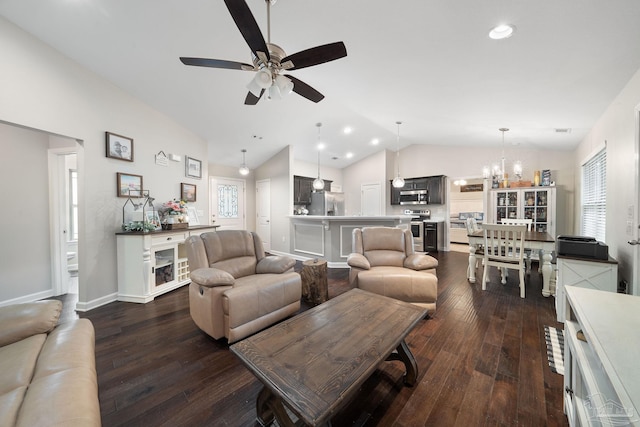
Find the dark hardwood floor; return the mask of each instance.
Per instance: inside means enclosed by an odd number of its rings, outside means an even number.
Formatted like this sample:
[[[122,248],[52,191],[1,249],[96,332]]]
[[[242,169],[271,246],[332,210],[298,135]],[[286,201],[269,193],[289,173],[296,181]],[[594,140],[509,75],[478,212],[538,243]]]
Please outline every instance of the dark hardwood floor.
[[[541,297],[541,279],[535,270],[529,277],[526,300],[519,298],[516,274],[511,274],[506,286],[500,284],[497,270],[493,269],[487,291],[482,291],[479,283],[471,284],[466,280],[467,254],[455,252],[438,253],[439,298],[437,311],[417,326],[406,339],[418,363],[419,373],[417,384],[412,388],[403,387],[401,363],[395,362],[384,363],[363,386],[357,398],[334,418],[333,426],[516,426],[567,426],[562,405],[563,376],[550,372],[547,360],[543,325],[563,327],[555,322],[554,299]],[[216,341],[201,332],[189,317],[187,286],[144,304],[115,302],[80,315],[91,320],[96,330],[96,357],[103,426],[255,426],[255,402],[261,385],[230,352],[226,340]],[[330,297],[347,290],[348,269],[329,269]]]

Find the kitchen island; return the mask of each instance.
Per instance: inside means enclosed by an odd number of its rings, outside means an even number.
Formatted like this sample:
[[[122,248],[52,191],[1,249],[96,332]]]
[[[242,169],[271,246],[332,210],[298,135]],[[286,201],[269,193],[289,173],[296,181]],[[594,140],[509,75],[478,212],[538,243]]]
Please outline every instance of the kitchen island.
[[[290,254],[301,260],[320,258],[327,260],[329,267],[334,268],[347,267],[346,259],[352,251],[352,233],[354,229],[369,226],[382,226],[404,228],[408,229],[412,217],[407,215],[371,216],[326,216],[304,215],[290,215]]]

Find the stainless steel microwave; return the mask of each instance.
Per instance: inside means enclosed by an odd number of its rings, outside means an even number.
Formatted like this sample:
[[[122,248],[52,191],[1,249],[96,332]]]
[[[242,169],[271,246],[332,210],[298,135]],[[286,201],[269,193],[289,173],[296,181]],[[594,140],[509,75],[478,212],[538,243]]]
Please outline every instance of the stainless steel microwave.
[[[405,190],[400,192],[400,205],[413,205],[428,204],[428,190]]]

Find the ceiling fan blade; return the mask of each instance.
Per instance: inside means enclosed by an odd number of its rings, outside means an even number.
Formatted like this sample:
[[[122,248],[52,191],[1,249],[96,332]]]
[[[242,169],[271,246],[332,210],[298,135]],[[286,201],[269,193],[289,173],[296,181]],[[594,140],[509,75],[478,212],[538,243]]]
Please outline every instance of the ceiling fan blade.
[[[245,0],[224,0],[229,12],[246,42],[254,54],[259,57],[258,52],[263,52],[268,61],[270,58],[269,51],[260,29],[252,13]]]
[[[324,99],[324,95],[319,92],[307,84],[296,78],[290,75],[284,75],[288,78],[294,83],[293,92],[294,92],[316,103]]]
[[[248,92],[247,96],[246,96],[244,104],[247,105],[256,105],[261,98],[264,93],[265,89],[262,89],[262,90],[259,97],[256,97],[252,92]]]
[[[293,64],[293,67],[288,68],[288,70],[295,70],[332,61],[347,56],[346,48],[343,42],[337,42],[319,46],[298,52],[288,56],[282,59],[281,62],[283,64],[290,60]]]
[[[214,59],[200,58],[184,57],[180,57],[181,62],[186,65],[208,67],[214,68],[243,70],[250,71],[254,71],[254,66],[249,64],[232,61]]]

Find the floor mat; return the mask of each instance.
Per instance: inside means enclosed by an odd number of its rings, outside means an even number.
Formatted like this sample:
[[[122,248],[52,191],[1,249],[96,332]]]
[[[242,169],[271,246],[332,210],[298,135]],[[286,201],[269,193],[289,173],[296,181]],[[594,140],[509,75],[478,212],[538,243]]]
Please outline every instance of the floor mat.
[[[548,360],[551,371],[559,374],[564,375],[564,341],[563,330],[548,326],[544,326]]]

